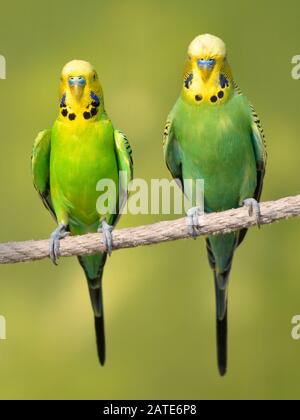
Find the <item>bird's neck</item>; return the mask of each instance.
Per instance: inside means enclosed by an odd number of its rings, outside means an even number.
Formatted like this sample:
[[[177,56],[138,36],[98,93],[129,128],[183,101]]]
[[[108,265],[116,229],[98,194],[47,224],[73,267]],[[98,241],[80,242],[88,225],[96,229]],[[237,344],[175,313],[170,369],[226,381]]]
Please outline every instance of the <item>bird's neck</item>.
[[[65,122],[76,124],[77,123],[82,123],[93,122],[99,119],[104,112],[103,98],[91,91],[86,91],[79,100],[74,97],[70,91],[65,91],[60,100],[59,120]]]
[[[212,73],[208,80],[203,80],[199,69],[187,66],[185,70],[182,92],[182,97],[184,101],[194,105],[199,106],[206,104],[213,106],[221,105],[227,102],[231,98],[234,93],[234,84],[229,66],[225,66],[220,69],[216,68]]]

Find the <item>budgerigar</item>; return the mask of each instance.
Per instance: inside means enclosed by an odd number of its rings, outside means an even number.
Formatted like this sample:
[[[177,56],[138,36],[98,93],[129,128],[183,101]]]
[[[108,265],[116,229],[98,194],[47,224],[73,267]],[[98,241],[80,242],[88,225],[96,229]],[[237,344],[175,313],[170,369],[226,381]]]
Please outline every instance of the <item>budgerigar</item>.
[[[102,294],[102,276],[108,253],[112,251],[112,230],[119,218],[121,201],[125,198],[119,196],[119,191],[124,191],[132,178],[133,169],[132,152],[127,139],[120,131],[115,130],[105,111],[103,95],[97,72],[91,64],[84,61],[75,60],[70,62],[63,68],[60,85],[60,105],[58,118],[51,129],[41,132],[35,140],[32,159],[32,168],[34,184],[46,207],[51,212],[58,224],[50,239],[50,256],[53,262],[57,264],[60,240],[69,234],[74,236],[102,231],[107,252],[89,256],[79,257],[79,261],[84,270],[88,283],[91,301],[93,307],[99,360],[103,366],[105,359],[105,342]],[[115,207],[116,211],[108,212],[97,208],[96,203],[103,192],[97,192],[97,183],[107,178],[115,184],[116,196],[111,198],[111,210]],[[125,176],[118,176],[121,171]]]
[[[192,187],[184,188],[185,193],[195,206],[195,180],[200,179],[204,180],[204,208],[206,213],[218,212],[247,205],[250,216],[254,211],[259,224],[260,211],[258,202],[261,196],[266,164],[266,153],[264,135],[257,115],[234,81],[227,58],[226,46],[220,38],[205,33],[194,39],[189,47],[181,94],[170,114],[166,125],[164,141],[164,151],[166,163],[173,177],[182,180],[193,180]],[[217,346],[219,373],[224,376],[227,370],[227,332],[228,282],[234,253],[245,237],[246,230],[235,233],[207,238],[208,257],[214,275],[216,294],[217,320]],[[198,208],[194,206],[188,213],[191,235],[198,228],[194,221],[198,219]]]

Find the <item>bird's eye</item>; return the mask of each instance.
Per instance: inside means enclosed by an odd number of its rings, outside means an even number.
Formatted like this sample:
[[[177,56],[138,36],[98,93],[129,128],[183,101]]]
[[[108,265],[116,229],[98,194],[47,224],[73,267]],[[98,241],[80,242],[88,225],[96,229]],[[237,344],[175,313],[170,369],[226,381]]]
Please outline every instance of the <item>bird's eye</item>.
[[[97,76],[98,75],[94,74],[93,79],[95,82],[97,80]]]

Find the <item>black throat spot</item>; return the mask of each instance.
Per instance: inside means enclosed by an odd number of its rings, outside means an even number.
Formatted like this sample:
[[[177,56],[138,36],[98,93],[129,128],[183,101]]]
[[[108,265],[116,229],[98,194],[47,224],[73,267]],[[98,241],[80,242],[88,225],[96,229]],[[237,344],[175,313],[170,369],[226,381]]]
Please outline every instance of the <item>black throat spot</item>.
[[[93,107],[91,110],[91,115],[93,116],[97,115],[98,111],[98,109]]]
[[[84,119],[88,120],[89,119],[91,118],[91,113],[89,112],[84,112],[83,115]]]
[[[76,114],[74,113],[70,113],[69,115],[69,119],[70,121],[74,121],[76,118]]]

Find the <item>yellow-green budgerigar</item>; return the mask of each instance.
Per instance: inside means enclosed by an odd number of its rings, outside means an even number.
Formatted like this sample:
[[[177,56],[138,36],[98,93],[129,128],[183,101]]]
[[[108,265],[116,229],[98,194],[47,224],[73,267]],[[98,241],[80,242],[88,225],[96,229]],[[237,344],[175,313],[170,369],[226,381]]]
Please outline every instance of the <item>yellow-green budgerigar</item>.
[[[62,70],[60,86],[60,99],[59,114],[52,128],[39,133],[34,145],[32,160],[32,168],[34,184],[45,205],[57,222],[58,228],[51,234],[49,254],[53,262],[57,264],[60,240],[69,234],[74,235],[102,232],[107,252],[79,257],[79,261],[84,270],[88,283],[91,301],[93,307],[99,360],[103,366],[105,359],[105,346],[104,319],[102,295],[102,276],[107,257],[112,248],[112,231],[119,218],[121,202],[125,198],[119,196],[119,191],[124,191],[133,175],[132,152],[127,138],[119,131],[115,129],[105,111],[103,93],[96,70],[89,62],[75,60],[68,63]],[[116,196],[111,198],[109,208],[115,211],[97,209],[96,203],[102,193],[97,191],[97,182],[107,179],[115,184]],[[120,176],[120,172],[126,175]]]
[[[235,83],[228,61],[225,43],[218,37],[207,34],[196,37],[189,46],[181,94],[169,116],[165,130],[164,149],[166,163],[173,177],[181,180],[184,192],[193,204],[187,216],[192,236],[197,228],[199,211],[195,202],[195,182],[199,179],[204,180],[204,208],[207,213],[223,211],[246,205],[250,214],[255,213],[259,224],[260,211],[258,202],[261,196],[266,164],[266,152],[263,132],[258,118],[253,108]],[[209,261],[214,274],[216,294],[217,320],[217,345],[219,373],[224,376],[227,369],[227,338],[228,284],[234,253],[245,237],[246,230],[234,233],[206,238]],[[184,183],[184,180],[192,180],[192,183]]]

